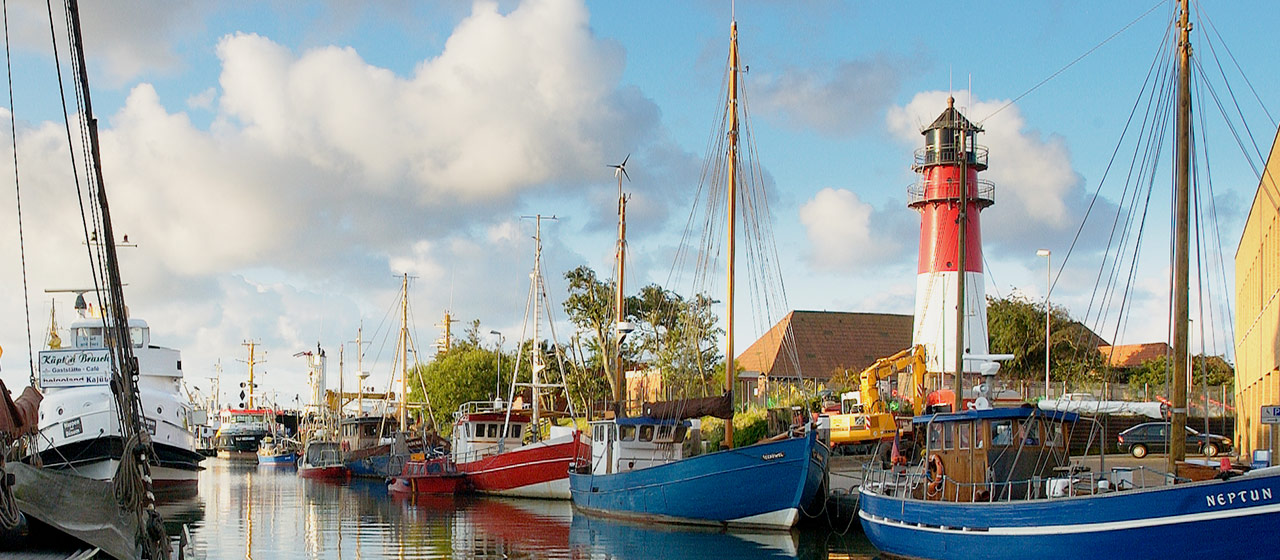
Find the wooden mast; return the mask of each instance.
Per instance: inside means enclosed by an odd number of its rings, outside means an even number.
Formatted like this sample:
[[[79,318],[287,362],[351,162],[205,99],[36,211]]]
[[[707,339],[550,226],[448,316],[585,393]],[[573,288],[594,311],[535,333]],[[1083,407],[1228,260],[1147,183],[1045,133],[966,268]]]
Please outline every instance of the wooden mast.
[[[407,322],[407,308],[408,304],[407,291],[408,274],[404,273],[402,281],[402,323],[399,342],[400,348],[401,376],[399,416],[399,427],[402,432],[407,430],[407,348],[408,339]]]
[[[953,109],[954,99],[948,98],[948,112],[956,121],[959,133],[957,155],[959,166],[959,195],[957,249],[957,294],[955,361],[955,369],[953,381],[954,401],[952,412],[958,412],[962,410],[964,379],[965,332],[966,314],[967,240],[968,203],[967,190],[968,159],[966,142],[969,129],[967,119],[959,118],[958,113]]]
[[[621,330],[626,319],[625,286],[626,237],[626,220],[625,216],[626,198],[622,190],[622,181],[625,174],[625,158],[623,164],[616,167],[615,175],[618,179],[618,212],[619,218],[616,256],[615,323],[615,334],[614,345],[615,365],[613,391],[614,412],[616,417],[626,416],[626,408],[623,403],[625,376],[623,372],[622,343],[625,335]]]
[[[736,19],[731,26],[731,39],[729,65],[728,109],[729,127],[727,209],[727,273],[726,330],[725,392],[729,399],[731,410],[735,408],[733,404],[734,379],[736,371],[734,360],[734,334],[735,250],[736,246],[735,231],[736,197],[738,162],[738,114],[737,101],[739,73],[738,42]],[[725,421],[724,444],[727,448],[733,448],[733,424],[732,417]]]
[[[1180,35],[1179,44],[1178,109],[1176,118],[1175,207],[1173,302],[1172,319],[1174,324],[1172,345],[1173,361],[1173,384],[1170,447],[1167,462],[1167,472],[1176,473],[1176,464],[1185,458],[1185,432],[1187,408],[1187,390],[1189,295],[1189,244],[1190,104],[1190,47],[1189,0],[1181,0],[1179,23]]]

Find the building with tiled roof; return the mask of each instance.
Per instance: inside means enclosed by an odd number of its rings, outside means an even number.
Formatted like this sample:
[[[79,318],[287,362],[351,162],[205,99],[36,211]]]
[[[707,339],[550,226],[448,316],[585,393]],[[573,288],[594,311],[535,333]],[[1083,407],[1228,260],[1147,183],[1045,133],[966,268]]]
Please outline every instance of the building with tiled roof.
[[[1099,345],[1098,350],[1111,367],[1119,369],[1135,368],[1140,366],[1146,361],[1167,356],[1170,351],[1170,346],[1163,342],[1151,343],[1120,345],[1111,346],[1107,345]]]
[[[743,377],[764,377],[777,380],[793,380],[797,379],[826,381],[839,371],[847,370],[860,371],[877,360],[911,346],[913,316],[900,314],[810,311],[797,310],[791,312],[737,356],[738,366],[750,374]]]

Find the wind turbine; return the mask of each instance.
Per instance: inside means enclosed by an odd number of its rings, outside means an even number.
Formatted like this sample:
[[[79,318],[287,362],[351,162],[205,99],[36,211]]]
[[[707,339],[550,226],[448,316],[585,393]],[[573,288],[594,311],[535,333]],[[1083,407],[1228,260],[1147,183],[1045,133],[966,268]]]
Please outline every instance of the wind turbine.
[[[624,176],[629,182],[630,180],[625,167],[626,164],[629,159],[629,153],[621,164],[611,165],[607,165],[607,167],[613,168],[615,176],[619,179],[619,185],[621,185],[621,180]]]

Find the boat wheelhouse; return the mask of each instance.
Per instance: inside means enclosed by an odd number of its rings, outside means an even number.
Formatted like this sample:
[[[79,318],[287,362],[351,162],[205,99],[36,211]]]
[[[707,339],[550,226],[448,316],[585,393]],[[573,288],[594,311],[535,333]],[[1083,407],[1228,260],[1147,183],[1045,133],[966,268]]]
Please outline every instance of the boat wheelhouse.
[[[214,440],[218,455],[220,458],[257,459],[257,451],[261,440],[269,434],[276,415],[274,409],[260,408],[248,408],[244,409],[223,409],[219,414],[220,426]]]
[[[425,446],[423,439],[415,433],[400,430],[398,421],[394,418],[381,416],[367,416],[343,419],[339,424],[339,439],[344,461],[352,476],[375,478],[383,478],[401,473],[405,463],[411,454],[424,452]]]

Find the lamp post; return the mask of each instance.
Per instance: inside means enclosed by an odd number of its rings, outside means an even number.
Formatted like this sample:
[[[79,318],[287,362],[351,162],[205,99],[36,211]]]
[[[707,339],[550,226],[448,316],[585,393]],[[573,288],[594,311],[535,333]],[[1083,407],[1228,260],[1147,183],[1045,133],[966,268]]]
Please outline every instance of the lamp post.
[[[1039,249],[1036,254],[1040,256],[1046,257],[1047,280],[1045,301],[1046,307],[1045,330],[1046,347],[1045,368],[1045,398],[1048,399],[1050,395],[1050,357],[1051,341],[1050,337],[1051,329],[1051,315],[1050,294],[1052,286],[1051,259],[1051,251],[1048,249]]]
[[[502,351],[502,347],[505,341],[505,337],[500,332],[495,330],[491,330],[490,333],[499,337],[497,361],[498,359],[497,370],[497,378],[495,390],[495,399],[501,399],[501,373]]]

